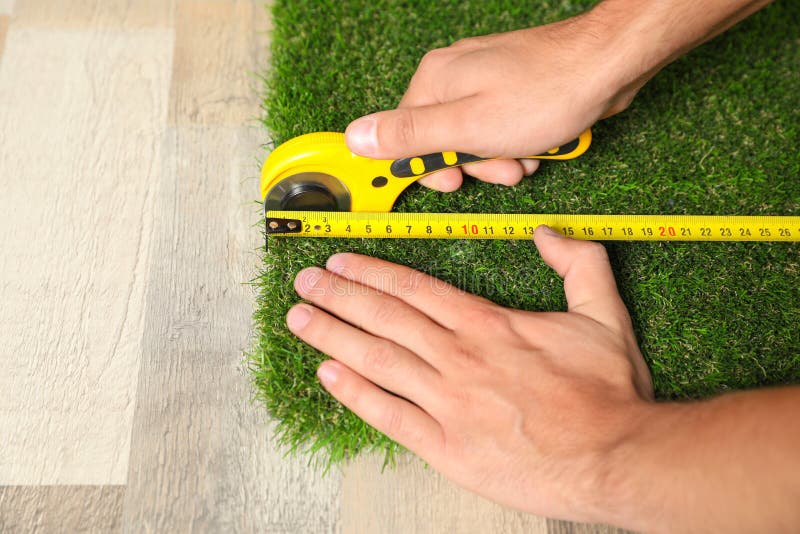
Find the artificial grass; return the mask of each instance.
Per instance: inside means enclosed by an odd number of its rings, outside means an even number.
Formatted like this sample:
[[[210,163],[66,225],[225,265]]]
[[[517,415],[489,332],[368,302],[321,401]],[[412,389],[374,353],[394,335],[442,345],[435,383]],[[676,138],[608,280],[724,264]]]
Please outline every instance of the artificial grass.
[[[591,151],[577,160],[543,165],[537,174],[513,189],[468,180],[460,191],[446,195],[418,187],[409,188],[395,207],[396,211],[546,213],[800,214],[800,40],[800,2],[779,1],[665,69],[643,89],[628,111],[595,125]],[[660,400],[699,398],[734,389],[799,382],[800,378],[800,245],[788,243],[616,243],[607,245],[621,292],[628,306]],[[396,106],[423,53],[432,48],[445,46],[459,38],[538,25],[573,15],[593,5],[592,1],[502,0],[415,1],[367,0],[276,0],[273,9],[272,69],[266,76],[264,125],[276,144],[300,134],[316,131],[342,131],[356,116]],[[319,387],[314,370],[324,357],[295,338],[285,327],[284,314],[298,299],[291,286],[294,275],[305,266],[322,265],[333,252],[354,251],[412,266],[507,306],[530,310],[562,310],[565,306],[561,282],[541,261],[532,242],[377,240],[324,240],[271,238],[260,278],[255,320],[258,338],[249,360],[258,396],[278,421],[281,440],[294,449],[310,452],[326,465],[367,448],[383,449],[391,456],[397,446],[342,407]]]

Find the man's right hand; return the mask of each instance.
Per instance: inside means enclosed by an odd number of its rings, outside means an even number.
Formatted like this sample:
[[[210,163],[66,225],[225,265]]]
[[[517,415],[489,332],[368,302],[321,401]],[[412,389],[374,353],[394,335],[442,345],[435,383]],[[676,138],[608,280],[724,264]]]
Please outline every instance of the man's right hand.
[[[588,12],[560,22],[512,32],[465,39],[425,54],[397,109],[370,114],[351,123],[345,132],[350,150],[365,157],[393,159],[444,151],[456,151],[500,159],[463,166],[464,172],[488,182],[512,186],[538,168],[538,161],[514,159],[546,151],[573,139],[599,119],[624,110],[644,84],[666,64],[765,5],[767,0],[667,0],[656,2],[633,0],[604,0]],[[452,191],[461,186],[462,174],[458,167],[428,175],[419,183],[443,191]]]
[[[620,91],[609,64],[609,44],[593,25],[592,17],[588,14],[553,24],[511,32],[461,40],[451,46],[431,51],[424,56],[397,109],[375,113],[354,121],[345,132],[350,150],[363,156],[391,159],[448,150],[504,159],[466,165],[464,171],[482,180],[511,186],[537,169],[539,161],[513,159],[544,152],[576,137],[601,117],[625,109],[634,94]],[[425,185],[443,191],[453,191],[461,185],[462,176],[459,168],[439,172],[420,180]]]

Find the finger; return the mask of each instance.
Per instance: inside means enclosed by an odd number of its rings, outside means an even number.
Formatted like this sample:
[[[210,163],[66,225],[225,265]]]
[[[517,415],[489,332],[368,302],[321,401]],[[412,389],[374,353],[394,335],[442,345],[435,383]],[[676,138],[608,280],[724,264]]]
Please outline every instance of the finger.
[[[486,140],[479,126],[480,122],[479,117],[475,117],[474,97],[469,97],[445,103],[425,106],[401,108],[376,113],[357,119],[348,126],[345,132],[345,136],[348,147],[355,153],[363,156],[382,159],[390,159],[420,155],[444,151],[458,151],[484,156]]]
[[[452,192],[457,190],[461,185],[463,180],[462,173],[460,168],[450,168],[430,174],[417,181],[422,185],[441,192]]]
[[[450,168],[430,174],[418,180],[419,184],[428,188],[442,192],[453,192],[460,188],[463,179],[460,168]],[[398,108],[403,108],[425,106],[437,103],[432,91],[420,79],[422,74],[418,70],[411,82],[408,89],[398,105]]]
[[[601,244],[566,238],[543,224],[534,231],[535,243],[544,261],[564,279],[564,288],[569,310],[588,316],[601,323],[620,331],[626,331],[631,323],[627,310],[619,295],[606,250]]]
[[[467,174],[485,182],[509,186],[516,185],[522,179],[524,172],[522,165],[516,159],[498,159],[494,160],[468,164],[462,167],[462,171]]]
[[[444,89],[455,86],[460,89],[464,86],[458,79],[454,79],[452,75],[448,75],[448,66],[456,55],[462,54],[468,50],[467,43],[463,43],[457,47],[449,47],[430,50],[423,56],[397,108],[427,106],[457,99],[455,95],[445,99]],[[461,49],[456,53],[455,48]]]
[[[392,288],[374,287],[356,280],[346,278],[327,270],[314,267],[301,270],[295,278],[295,289],[300,296],[364,331],[397,343],[424,358],[440,353],[452,344],[452,333],[444,329],[419,310],[391,294]],[[383,280],[391,284],[391,271],[383,266],[365,274],[363,282],[368,282],[374,279]]]
[[[406,90],[397,107],[399,108],[416,107],[432,105],[440,102],[436,97],[436,93],[434,89],[434,84],[440,79],[443,55],[441,49],[430,51],[423,56],[415,72],[412,77]]]
[[[521,159],[517,161],[519,161],[523,168],[523,175],[527,177],[532,175],[540,166],[540,160],[530,159]]]
[[[436,98],[433,89],[427,76],[423,76],[421,72],[417,71],[413,77],[406,91],[398,104],[397,108],[408,108],[434,105],[440,103]]]
[[[437,456],[443,445],[443,432],[439,423],[422,409],[408,401],[388,393],[339,362],[329,360],[322,363],[318,369],[317,374],[324,388],[343,404],[368,424],[397,442],[429,461]]]
[[[297,304],[288,311],[286,319],[289,329],[303,341],[343,363],[348,367],[374,383],[421,406],[429,406],[432,401],[431,395],[439,390],[439,373],[426,362],[406,349],[390,341],[373,336],[342,321],[321,310],[307,304]]]
[[[440,280],[410,268],[367,256],[351,253],[341,253],[331,256],[325,267],[340,276],[380,290],[396,297],[430,317],[443,327],[453,330],[463,327],[463,311],[468,307],[476,305],[483,306],[491,303],[485,299],[470,294]]]
[[[451,168],[433,173],[418,180],[419,184],[428,188],[442,192],[453,192],[460,188],[463,178],[460,168]],[[436,104],[437,102],[431,90],[425,88],[423,82],[419,80],[420,71],[418,71],[398,106],[400,108],[416,107]]]

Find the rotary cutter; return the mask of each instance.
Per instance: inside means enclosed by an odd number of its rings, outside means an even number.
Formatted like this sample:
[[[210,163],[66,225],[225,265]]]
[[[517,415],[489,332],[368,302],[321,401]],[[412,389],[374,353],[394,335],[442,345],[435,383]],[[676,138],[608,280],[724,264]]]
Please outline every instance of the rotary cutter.
[[[353,154],[347,147],[343,133],[322,132],[299,136],[281,145],[270,154],[263,166],[261,176],[261,189],[265,213],[274,210],[320,211],[389,212],[398,197],[413,182],[435,171],[489,159],[457,152],[442,152],[394,160],[371,159]],[[591,132],[587,129],[577,139],[529,159],[567,160],[577,157],[586,151],[591,142]]]

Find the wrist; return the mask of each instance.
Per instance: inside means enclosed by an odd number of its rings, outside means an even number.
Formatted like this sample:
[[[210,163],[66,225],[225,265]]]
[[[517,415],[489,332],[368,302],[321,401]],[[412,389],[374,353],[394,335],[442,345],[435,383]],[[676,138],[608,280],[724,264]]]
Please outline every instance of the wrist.
[[[650,28],[652,21],[646,5],[642,6],[637,0],[604,0],[587,12],[562,22],[570,28],[570,40],[575,51],[573,55],[583,61],[572,67],[583,70],[584,76],[583,88],[585,101],[597,103],[598,118],[608,116],[623,110],[629,105],[640,88],[662,68],[667,58],[664,48],[653,42]]]
[[[712,0],[701,2],[690,0],[668,0],[657,2],[642,0],[603,0],[582,16],[589,31],[598,37],[597,41],[601,47],[601,63],[611,107],[620,106],[620,100],[624,100],[623,109],[627,106],[642,86],[668,64],[699,45],[721,33],[771,2],[771,0]]]
[[[633,408],[628,417],[628,428],[605,457],[597,472],[596,481],[586,508],[592,522],[607,523],[639,531],[661,531],[670,520],[664,514],[669,474],[659,471],[665,444],[674,433],[691,418],[690,404],[643,402]]]
[[[664,34],[668,33],[667,24],[663,21],[670,16],[658,3],[642,2],[635,0],[605,0],[598,4],[586,14],[586,23],[592,33],[599,36],[598,42],[602,43],[599,52],[599,63],[603,74],[601,79],[606,91],[605,96],[611,107],[626,107],[642,87],[648,81],[673,59],[676,52]],[[619,100],[624,100],[626,104],[619,106]]]

